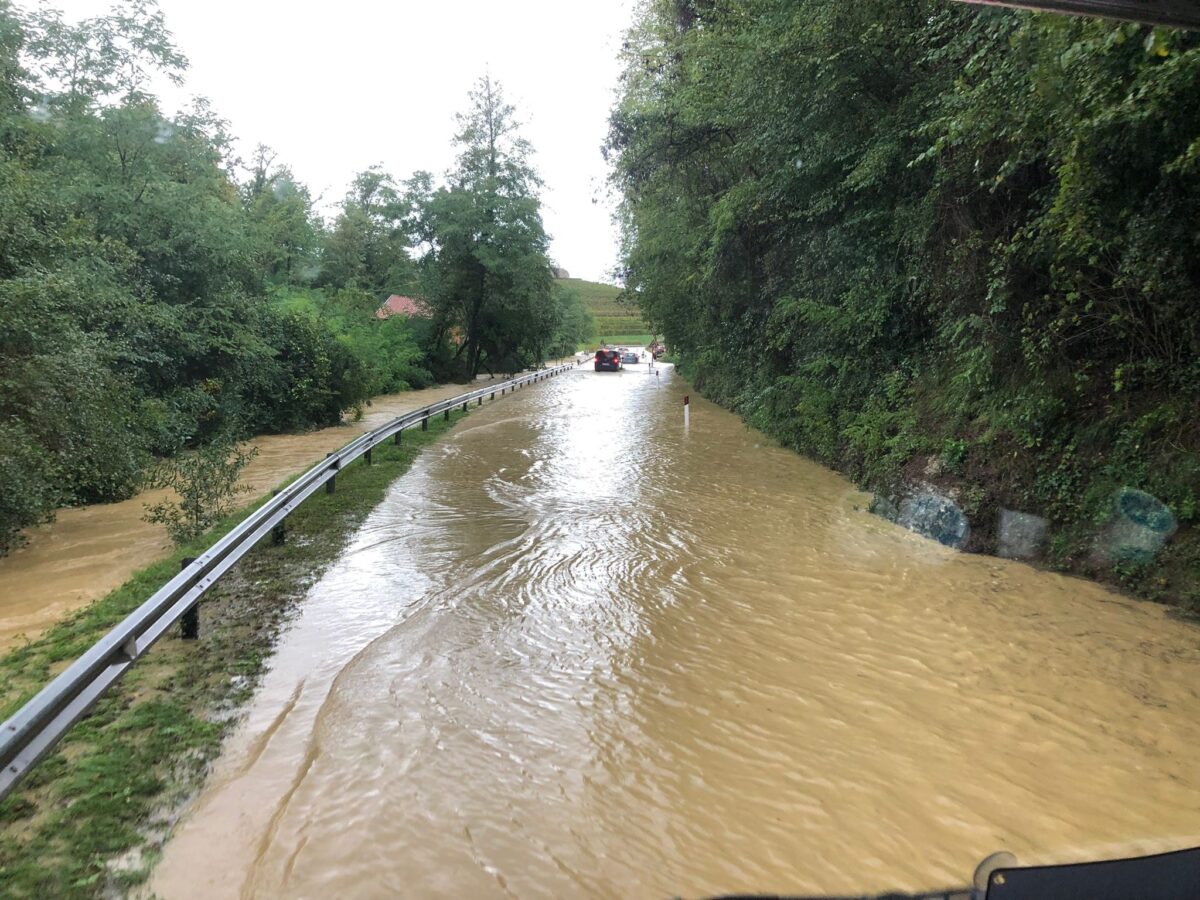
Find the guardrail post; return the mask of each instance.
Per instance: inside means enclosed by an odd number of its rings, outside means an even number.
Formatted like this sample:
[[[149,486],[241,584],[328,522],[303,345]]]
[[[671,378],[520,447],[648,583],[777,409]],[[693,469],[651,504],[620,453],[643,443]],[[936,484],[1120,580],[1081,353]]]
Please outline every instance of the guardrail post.
[[[364,460],[366,465],[369,466],[372,464],[372,452],[373,448],[368,448],[364,454]]]
[[[481,407],[483,403],[483,398],[481,395],[477,400],[477,407]]]
[[[450,411],[448,407],[444,412],[444,421],[449,421],[450,419]]]
[[[286,518],[274,526],[272,530],[272,543],[277,546],[284,544],[286,539]],[[272,491],[272,496],[276,496],[281,492],[277,489]]]
[[[465,401],[463,404],[462,410],[465,414],[468,410],[469,401]]]
[[[195,604],[182,615],[181,622],[181,637],[185,640],[195,640],[199,638],[199,599]],[[186,557],[181,560],[180,568],[182,572],[195,561],[195,557]]]
[[[421,428],[423,432],[428,430],[429,417],[427,416],[422,419]]]
[[[396,431],[394,438],[394,445],[398,446],[402,444],[402,440],[403,429]]]
[[[494,401],[496,396],[495,391],[493,390],[490,395],[490,400]]]

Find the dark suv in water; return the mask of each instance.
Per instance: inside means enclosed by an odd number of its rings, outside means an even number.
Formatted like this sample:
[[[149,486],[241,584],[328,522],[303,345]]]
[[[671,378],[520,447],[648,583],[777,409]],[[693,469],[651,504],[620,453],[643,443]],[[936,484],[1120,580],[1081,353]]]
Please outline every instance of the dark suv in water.
[[[594,362],[595,371],[618,371],[621,367],[620,353],[616,350],[602,349],[596,351]]]

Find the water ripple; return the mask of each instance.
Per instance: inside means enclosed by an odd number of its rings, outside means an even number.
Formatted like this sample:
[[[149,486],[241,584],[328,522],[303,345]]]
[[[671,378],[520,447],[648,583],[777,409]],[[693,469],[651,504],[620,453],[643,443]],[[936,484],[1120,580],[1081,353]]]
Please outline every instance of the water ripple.
[[[221,886],[197,876],[189,845],[257,896],[669,896],[741,891],[864,893],[962,884],[978,858],[1004,845],[1031,862],[1078,859],[1095,849],[1154,849],[1191,844],[1200,830],[1200,778],[1193,755],[1200,738],[1200,655],[1196,630],[1082,582],[991,559],[958,555],[864,514],[859,493],[829,471],[765,443],[728,414],[696,401],[690,434],[679,420],[680,382],[580,372],[477,411],[394,487],[341,562],[313,590],[301,620],[285,640],[241,741],[255,753],[231,761],[171,847],[154,887],[165,896],[220,896]]]

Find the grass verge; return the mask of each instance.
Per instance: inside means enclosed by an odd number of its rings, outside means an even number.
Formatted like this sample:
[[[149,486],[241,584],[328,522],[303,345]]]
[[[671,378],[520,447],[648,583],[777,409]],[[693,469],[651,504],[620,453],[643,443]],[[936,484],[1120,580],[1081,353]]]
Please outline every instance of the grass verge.
[[[259,543],[206,597],[201,606],[201,639],[184,643],[175,632],[158,643],[0,806],[0,897],[88,898],[123,893],[145,880],[182,802],[199,787],[240,707],[252,693],[280,629],[312,583],[337,558],[360,523],[422,450],[465,414],[458,411],[448,424],[439,417],[430,420],[429,431],[407,430],[399,447],[389,443],[375,447],[373,465],[356,462],[338,475],[335,494],[316,493],[289,517],[286,544]],[[5,718],[178,571],[182,557],[199,555],[261,502],[235,513],[201,538],[134,575],[126,584],[50,629],[43,637],[0,657],[0,720]]]

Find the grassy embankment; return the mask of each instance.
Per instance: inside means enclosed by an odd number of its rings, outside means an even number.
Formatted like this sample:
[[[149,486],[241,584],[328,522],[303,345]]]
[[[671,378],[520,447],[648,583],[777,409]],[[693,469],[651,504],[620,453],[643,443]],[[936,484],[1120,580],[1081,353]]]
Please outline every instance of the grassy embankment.
[[[649,328],[642,319],[638,310],[617,301],[622,289],[615,286],[573,278],[559,279],[559,284],[578,292],[585,305],[591,312],[595,321],[595,330],[587,346],[579,349],[590,349],[601,343],[632,345],[646,345],[652,340]]]
[[[398,447],[390,443],[376,447],[372,467],[358,461],[339,474],[335,494],[316,493],[289,518],[287,541],[281,546],[261,542],[201,603],[201,640],[184,643],[176,632],[159,642],[0,806],[0,897],[82,898],[122,893],[147,878],[179,805],[199,787],[241,705],[250,697],[279,630],[307,589],[335,558],[390,484],[407,470],[417,455],[464,414],[456,411],[449,425],[439,417],[430,420],[429,431],[409,430]],[[202,538],[141,571],[120,588],[51,629],[43,637],[0,657],[0,719],[6,718],[56,674],[178,571],[182,557],[198,555],[258,504],[252,504],[223,522]]]

